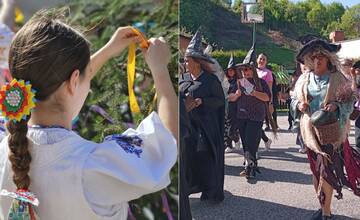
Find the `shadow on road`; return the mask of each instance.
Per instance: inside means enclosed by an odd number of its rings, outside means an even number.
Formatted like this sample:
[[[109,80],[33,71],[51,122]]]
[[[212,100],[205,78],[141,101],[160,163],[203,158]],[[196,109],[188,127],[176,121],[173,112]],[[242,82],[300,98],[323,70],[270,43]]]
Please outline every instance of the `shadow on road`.
[[[279,149],[273,148],[272,147],[270,151],[262,151],[262,149],[259,150],[260,160],[261,162],[261,159],[268,159],[277,160],[290,161],[295,162],[308,163],[308,160],[305,155],[305,157],[298,157],[291,153],[295,153],[299,154],[298,152],[299,148],[290,147],[290,148],[285,149],[283,148]],[[238,150],[234,152],[237,154],[226,154],[226,158],[233,158],[238,157],[242,164],[243,160],[243,152],[242,150]],[[237,155],[240,154],[241,156]]]
[[[229,220],[237,220],[241,219],[252,220],[272,219],[281,220],[304,220],[311,219],[312,214],[317,210],[308,210],[275,203],[246,197],[236,196],[225,190],[225,199],[222,203],[218,204],[212,204],[208,202],[200,202],[200,199],[196,198],[190,198],[190,201],[192,209],[193,218],[196,220],[200,220],[204,219],[209,220],[215,219],[214,220],[224,219]],[[355,220],[355,218],[346,217],[346,216],[335,215],[337,220]]]
[[[261,173],[260,174],[256,173],[256,178],[248,181],[250,184],[254,184],[259,181],[264,181],[273,183],[278,182],[287,182],[292,183],[303,184],[312,185],[312,176],[310,175],[297,172],[280,170],[274,170],[269,168],[263,167],[260,165],[259,169]],[[225,165],[225,175],[240,176],[239,173],[245,168],[242,166],[237,166]]]
[[[308,159],[303,157],[299,157],[292,154],[290,153],[298,153],[299,148],[295,148],[291,147],[293,148],[282,149],[284,148],[280,149],[273,148],[269,151],[263,151],[259,152],[260,157],[260,161],[262,159],[269,159],[278,160],[291,161],[295,162],[308,163]]]

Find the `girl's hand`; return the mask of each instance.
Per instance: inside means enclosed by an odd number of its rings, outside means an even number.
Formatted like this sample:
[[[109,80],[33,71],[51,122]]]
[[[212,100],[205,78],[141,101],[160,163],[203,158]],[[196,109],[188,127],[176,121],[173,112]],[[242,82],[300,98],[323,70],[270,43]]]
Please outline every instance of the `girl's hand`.
[[[128,26],[124,27],[119,27],[108,42],[104,47],[109,58],[112,58],[118,55],[126,48],[132,43],[140,43],[141,39],[141,38],[134,33],[132,27]]]
[[[154,77],[160,76],[160,75],[165,73],[164,69],[167,69],[167,66],[170,61],[171,56],[170,49],[167,43],[163,37],[158,37],[160,38],[152,38],[148,40],[149,45],[148,49],[144,49],[142,50],[144,54],[145,60],[149,67]]]

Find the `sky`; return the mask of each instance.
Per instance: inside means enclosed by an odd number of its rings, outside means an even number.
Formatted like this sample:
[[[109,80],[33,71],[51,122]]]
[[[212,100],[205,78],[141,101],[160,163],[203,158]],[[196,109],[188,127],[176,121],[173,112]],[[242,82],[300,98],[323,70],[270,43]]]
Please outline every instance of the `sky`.
[[[333,2],[339,2],[343,4],[343,6],[352,7],[353,5],[360,4],[360,0],[341,0],[343,1],[339,0],[321,0],[321,2],[325,4],[329,4]],[[292,2],[297,2],[302,1],[304,0],[289,0]],[[253,0],[246,0],[246,2],[250,2]],[[234,3],[234,0],[233,1]]]

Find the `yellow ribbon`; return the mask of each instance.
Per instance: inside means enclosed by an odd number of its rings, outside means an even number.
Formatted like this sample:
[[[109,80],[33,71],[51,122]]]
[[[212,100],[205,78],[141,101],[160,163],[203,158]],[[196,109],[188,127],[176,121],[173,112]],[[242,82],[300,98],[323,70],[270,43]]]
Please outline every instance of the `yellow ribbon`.
[[[135,43],[131,43],[129,47],[128,56],[127,72],[128,80],[128,88],[129,98],[130,108],[131,112],[137,113],[141,112],[138,104],[136,98],[134,91],[135,71],[136,56],[135,55],[136,47]],[[144,35],[138,30],[136,28],[132,27],[132,29],[135,35],[139,36],[141,38],[140,47],[146,49],[147,49],[149,45]]]
[[[24,15],[20,9],[16,7],[15,10],[15,22],[19,24],[22,24],[24,21]]]
[[[130,44],[128,54],[127,72],[128,80],[128,88],[129,98],[130,108],[131,112],[138,113],[140,112],[140,109],[136,99],[133,86],[134,88],[135,72],[135,53],[136,47],[135,43],[131,43],[133,44]]]

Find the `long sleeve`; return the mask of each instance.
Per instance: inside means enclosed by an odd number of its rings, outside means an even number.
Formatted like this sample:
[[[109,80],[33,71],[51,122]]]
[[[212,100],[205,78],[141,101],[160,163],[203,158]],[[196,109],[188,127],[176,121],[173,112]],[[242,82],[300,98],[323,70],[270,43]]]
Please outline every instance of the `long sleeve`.
[[[217,80],[212,80],[211,83],[210,88],[209,88],[211,92],[211,97],[206,97],[202,99],[203,105],[203,106],[205,109],[210,108],[218,108],[224,105],[225,105],[225,99],[222,87],[219,81]]]
[[[104,215],[111,213],[116,212],[117,207],[121,208],[120,204],[159,190],[166,187],[170,182],[169,172],[175,163],[177,158],[177,152],[176,141],[169,131],[162,125],[160,119],[156,113],[152,113],[143,121],[136,130],[130,129],[125,132],[121,135],[114,135],[110,136],[93,151],[85,163],[83,170],[83,187],[85,196],[91,207],[97,214]]]
[[[335,102],[335,103],[337,106],[339,111],[338,112],[339,114],[340,126],[343,128],[345,124],[347,119],[349,119],[349,117],[352,112],[354,108],[355,97],[347,102]]]

